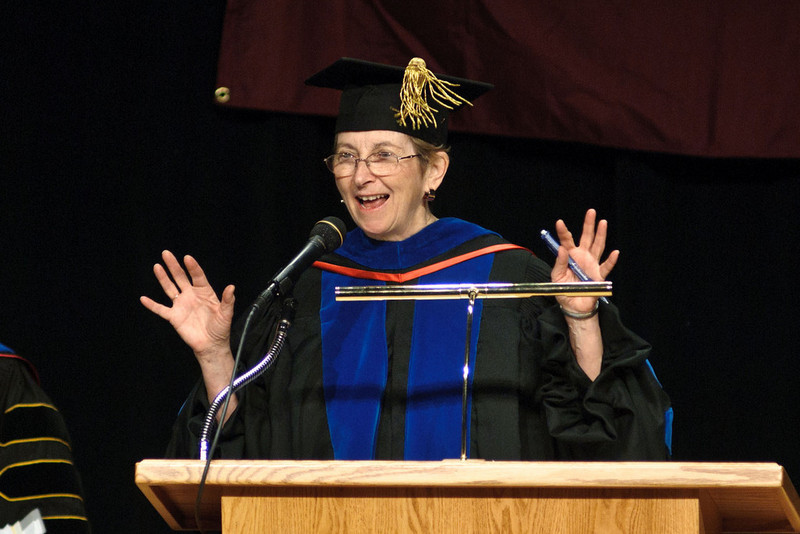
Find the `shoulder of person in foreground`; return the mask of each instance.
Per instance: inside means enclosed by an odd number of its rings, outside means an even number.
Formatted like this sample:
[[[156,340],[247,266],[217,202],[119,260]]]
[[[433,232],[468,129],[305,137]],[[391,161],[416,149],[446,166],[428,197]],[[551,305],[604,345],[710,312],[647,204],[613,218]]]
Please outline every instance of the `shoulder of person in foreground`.
[[[80,477],[73,461],[69,435],[63,417],[40,385],[36,368],[28,361],[0,343],[0,391],[2,406],[0,413],[0,489],[5,498],[0,500],[0,518],[12,524],[23,519],[37,509],[48,532],[90,532],[90,525],[86,514]]]

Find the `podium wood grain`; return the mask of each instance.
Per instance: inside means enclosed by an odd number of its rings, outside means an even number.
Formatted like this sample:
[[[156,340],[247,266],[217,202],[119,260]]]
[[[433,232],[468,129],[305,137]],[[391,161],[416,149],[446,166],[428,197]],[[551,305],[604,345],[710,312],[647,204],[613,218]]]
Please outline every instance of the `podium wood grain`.
[[[636,533],[800,532],[800,499],[781,465],[766,463],[599,462],[488,462],[478,461],[410,462],[270,461],[214,460],[209,473],[201,511],[205,528],[222,528],[224,533],[255,532],[271,529],[283,532],[429,532]],[[195,460],[145,460],[136,465],[136,483],[172,529],[195,529],[194,504],[203,464]]]

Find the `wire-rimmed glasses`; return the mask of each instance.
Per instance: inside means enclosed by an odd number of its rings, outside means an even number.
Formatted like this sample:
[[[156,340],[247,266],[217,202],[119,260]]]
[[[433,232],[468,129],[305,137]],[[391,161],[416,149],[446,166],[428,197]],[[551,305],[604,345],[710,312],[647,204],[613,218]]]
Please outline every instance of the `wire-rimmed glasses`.
[[[326,165],[336,178],[342,178],[349,177],[354,175],[359,162],[363,161],[371,173],[376,176],[386,176],[391,174],[395,171],[401,160],[411,159],[420,156],[420,154],[413,154],[405,156],[400,156],[388,151],[379,151],[362,158],[358,158],[354,154],[347,152],[342,152],[333,154],[324,159]]]

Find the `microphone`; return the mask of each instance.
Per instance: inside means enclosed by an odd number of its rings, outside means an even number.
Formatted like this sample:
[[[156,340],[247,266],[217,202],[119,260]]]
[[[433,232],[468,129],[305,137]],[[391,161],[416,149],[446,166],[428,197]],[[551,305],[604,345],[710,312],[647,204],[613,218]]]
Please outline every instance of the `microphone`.
[[[275,275],[271,280],[267,288],[259,296],[253,305],[254,310],[259,308],[272,301],[275,297],[284,296],[290,292],[300,275],[315,261],[323,255],[331,252],[342,244],[346,230],[344,223],[339,218],[330,216],[318,221],[311,230],[308,241],[301,251],[292,259],[290,263]]]

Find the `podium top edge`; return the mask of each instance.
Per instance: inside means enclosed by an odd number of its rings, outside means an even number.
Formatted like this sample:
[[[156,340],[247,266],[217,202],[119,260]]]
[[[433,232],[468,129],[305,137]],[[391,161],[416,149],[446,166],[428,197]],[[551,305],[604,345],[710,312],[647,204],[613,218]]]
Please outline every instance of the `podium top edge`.
[[[788,480],[784,468],[777,463],[641,462],[529,462],[466,460],[447,460],[439,462],[377,461],[353,461],[213,460],[209,471],[207,484],[232,485],[310,485],[323,484],[357,486],[397,486],[408,485],[445,486],[481,486],[514,487],[526,486],[548,488],[591,487],[619,488],[642,487],[665,488],[754,487],[783,488]],[[163,484],[196,484],[200,479],[205,462],[197,460],[166,460],[148,459],[136,464],[136,483],[140,486]]]

